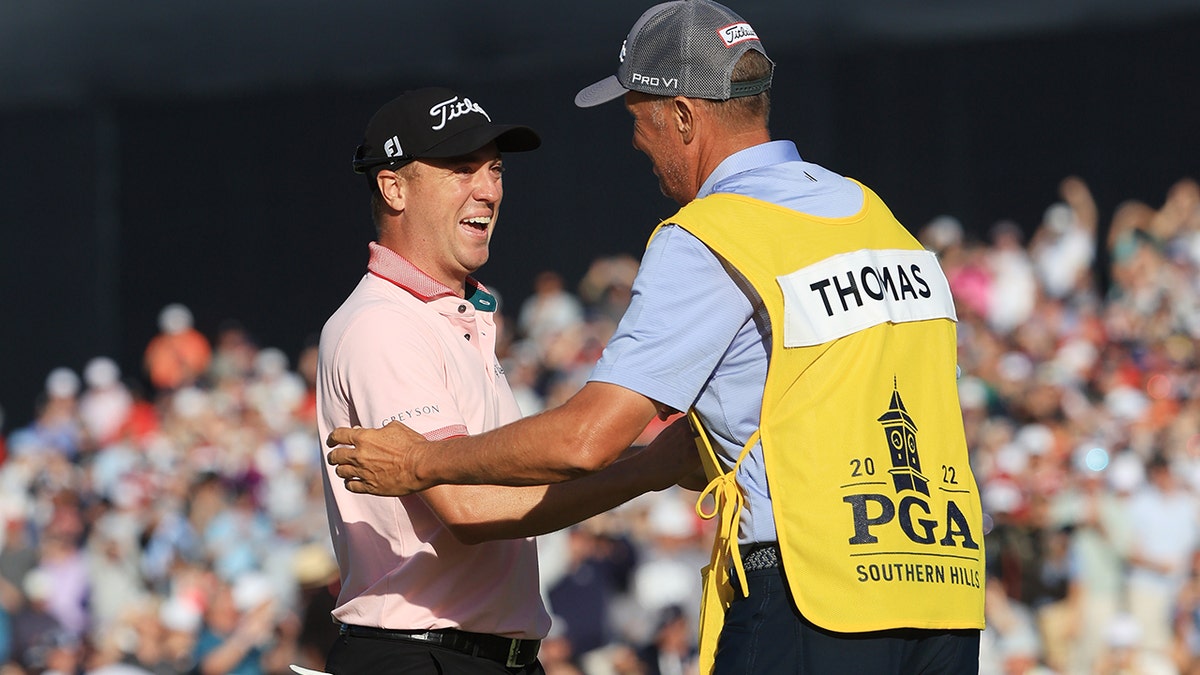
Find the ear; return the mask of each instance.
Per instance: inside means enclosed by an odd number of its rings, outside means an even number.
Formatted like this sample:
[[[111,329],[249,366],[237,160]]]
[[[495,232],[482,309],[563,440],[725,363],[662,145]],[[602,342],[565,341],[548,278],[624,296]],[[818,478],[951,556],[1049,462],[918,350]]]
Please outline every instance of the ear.
[[[696,133],[696,117],[697,111],[694,100],[681,96],[676,96],[670,102],[670,120],[685,145],[691,143]]]
[[[385,169],[378,172],[376,179],[376,183],[384,202],[395,211],[400,212],[404,210],[405,193],[404,186],[405,180],[394,171]]]

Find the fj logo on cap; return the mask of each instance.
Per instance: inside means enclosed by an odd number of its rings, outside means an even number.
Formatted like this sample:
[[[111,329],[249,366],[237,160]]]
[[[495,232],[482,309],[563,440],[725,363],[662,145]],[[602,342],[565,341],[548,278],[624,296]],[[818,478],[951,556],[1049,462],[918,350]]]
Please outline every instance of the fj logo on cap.
[[[430,116],[434,118],[436,122],[431,128],[435,131],[440,130],[445,127],[446,123],[460,116],[474,112],[481,114],[491,123],[490,116],[477,104],[468,98],[456,96],[450,99],[434,105],[430,110]]]
[[[748,23],[740,22],[716,29],[727,49],[741,42],[752,40],[758,41],[759,39],[755,31]]]
[[[619,54],[619,60],[622,64],[626,57],[626,47],[627,41],[623,41]]]
[[[398,136],[393,136],[384,143],[384,149],[387,156],[392,157],[402,156],[403,153]]]

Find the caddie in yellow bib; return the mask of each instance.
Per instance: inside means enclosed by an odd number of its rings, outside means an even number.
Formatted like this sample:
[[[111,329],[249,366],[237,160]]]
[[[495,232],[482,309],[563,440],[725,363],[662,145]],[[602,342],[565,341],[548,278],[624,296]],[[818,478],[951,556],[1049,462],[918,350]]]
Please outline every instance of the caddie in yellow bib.
[[[957,389],[956,313],[948,282],[934,254],[924,249],[871,190],[801,157],[792,141],[772,139],[768,126],[774,68],[752,23],[713,0],[670,0],[646,9],[621,43],[616,73],[579,91],[575,104],[587,108],[620,98],[633,120],[632,144],[649,158],[662,193],[683,207],[654,231],[641,262],[628,309],[589,378],[586,415],[604,417],[606,407],[633,391],[664,410],[688,411],[709,481],[696,510],[718,522],[711,563],[705,570],[699,670],[724,675],[783,673],[799,675],[958,675],[978,671],[984,592],[983,530],[979,493],[971,471]],[[807,125],[812,100],[802,94],[782,112]]]
[[[983,628],[984,562],[980,502],[967,457],[956,386],[955,311],[946,280],[933,254],[922,249],[871,191],[863,187],[867,203],[858,218],[833,220],[814,218],[752,198],[720,193],[690,203],[669,220],[699,238],[746,280],[763,301],[774,331],[759,430],[784,574],[799,613],[819,627],[844,634],[903,628],[936,629]],[[735,531],[740,500],[734,470],[724,474],[701,429],[701,451],[705,454],[716,508],[701,514],[719,517],[721,524],[706,582],[702,632],[702,659],[711,664],[723,609],[732,595],[728,578],[742,575]],[[731,226],[751,221],[753,228]]]

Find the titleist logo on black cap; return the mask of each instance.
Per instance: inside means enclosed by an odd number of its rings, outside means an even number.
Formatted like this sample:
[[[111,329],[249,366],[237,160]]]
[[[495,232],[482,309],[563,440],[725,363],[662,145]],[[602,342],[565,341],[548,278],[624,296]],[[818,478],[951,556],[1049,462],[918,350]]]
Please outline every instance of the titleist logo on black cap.
[[[441,130],[450,121],[460,116],[475,112],[480,114],[490,122],[490,117],[483,108],[466,97],[455,96],[439,103],[430,108],[430,116],[435,119],[435,123],[430,127],[434,131]]]
[[[526,126],[493,124],[490,115],[473,100],[445,87],[428,87],[405,92],[377,110],[368,123],[363,141],[356,150],[353,166],[356,173],[368,173],[374,178],[374,170],[385,166],[394,170],[413,160],[429,158],[447,158],[467,155],[494,142],[499,152],[520,152],[536,149],[541,143],[535,131]]]

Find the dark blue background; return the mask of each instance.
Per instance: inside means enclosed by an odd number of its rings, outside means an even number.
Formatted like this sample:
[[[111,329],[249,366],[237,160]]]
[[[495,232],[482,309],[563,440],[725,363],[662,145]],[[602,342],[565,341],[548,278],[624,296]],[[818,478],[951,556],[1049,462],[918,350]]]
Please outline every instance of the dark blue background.
[[[521,61],[520,47],[499,40],[505,27],[475,25],[458,37],[405,25],[405,43],[461,39],[469,58],[438,69],[291,82],[242,76],[237,86],[184,91],[167,86],[94,88],[72,96],[31,98],[0,107],[0,313],[0,405],[7,411],[6,432],[27,422],[45,376],[55,365],[80,369],[93,355],[113,356],[129,376],[141,377],[140,358],[164,304],[181,301],[193,309],[198,327],[211,337],[223,320],[237,319],[265,346],[278,346],[294,358],[361,276],[372,231],[362,179],[349,171],[352,152],[373,109],[405,88],[434,84],[453,86],[480,101],[496,120],[529,123],[544,136],[541,151],[507,157],[506,196],[490,262],[478,276],[498,290],[512,312],[541,268],[558,269],[572,286],[599,254],[640,251],[653,225],[674,209],[659,193],[646,159],[631,149],[629,117],[618,103],[581,111],[571,103],[577,89],[615,70],[615,43],[636,15],[611,20],[616,36],[579,28],[579,53]],[[780,20],[755,25],[777,64],[772,125],[776,137],[794,139],[805,157],[870,184],[912,230],[941,213],[953,214],[978,236],[1004,217],[1031,231],[1068,173],[1084,177],[1097,197],[1103,222],[1124,199],[1140,199],[1156,207],[1173,181],[1200,172],[1200,13],[1156,21],[1076,27],[1032,34],[889,41],[819,39]]]

